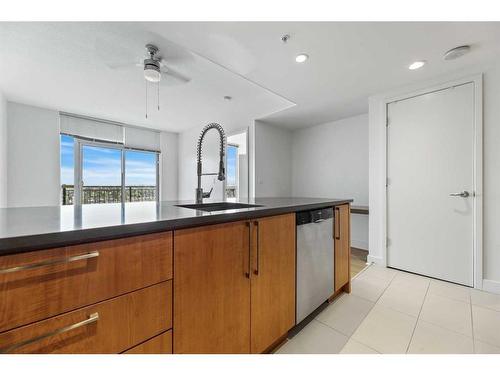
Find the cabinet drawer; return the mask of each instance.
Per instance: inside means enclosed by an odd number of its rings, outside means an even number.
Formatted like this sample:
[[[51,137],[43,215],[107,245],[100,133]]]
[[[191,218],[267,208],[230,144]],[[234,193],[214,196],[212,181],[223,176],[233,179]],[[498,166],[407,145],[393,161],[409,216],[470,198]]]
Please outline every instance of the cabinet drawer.
[[[18,353],[119,353],[170,328],[172,324],[172,281],[167,281],[134,292],[64,314],[0,334],[0,352]]]
[[[167,280],[172,278],[172,232],[165,232],[147,235],[26,253],[0,257],[0,332],[26,324],[44,319]]]
[[[172,330],[170,330],[157,336],[124,352],[123,354],[172,354]]]

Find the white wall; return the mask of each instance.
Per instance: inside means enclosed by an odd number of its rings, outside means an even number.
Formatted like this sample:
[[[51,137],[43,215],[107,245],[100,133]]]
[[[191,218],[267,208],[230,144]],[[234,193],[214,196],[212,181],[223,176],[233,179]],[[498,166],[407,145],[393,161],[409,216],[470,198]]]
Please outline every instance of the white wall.
[[[292,190],[291,186],[292,176],[292,131],[267,124],[261,121],[255,121],[255,197],[288,197],[292,196]]]
[[[160,198],[162,201],[169,200],[178,200],[178,169],[179,165],[178,154],[178,133],[162,132],[160,134],[161,160],[160,164],[161,168],[160,173]]]
[[[292,191],[294,197],[354,198],[353,205],[368,205],[368,114],[361,115],[294,131],[292,139]],[[368,249],[368,216],[364,215],[352,214],[352,247]]]
[[[7,116],[8,130],[7,134],[8,146],[8,207],[59,205],[60,199],[60,148],[59,125],[59,113],[55,111],[16,103],[8,102],[7,107]]]
[[[1,136],[4,129],[0,120],[0,157],[4,151],[7,157],[0,160],[0,208],[2,204],[2,198],[4,193],[2,189],[3,179],[7,177],[7,184],[8,198],[4,205],[10,207],[60,205],[60,124],[58,111],[9,102],[7,102],[7,137]],[[161,189],[160,200],[178,200],[178,133],[160,132],[161,157],[160,184]],[[3,140],[8,146],[8,152],[3,150]],[[0,99],[0,116],[2,107]],[[8,169],[3,165],[4,161]]]
[[[0,207],[6,207],[7,205],[7,163],[7,121],[7,102],[2,92],[0,90]]]
[[[478,73],[483,72],[483,208],[483,288],[500,294],[500,229],[500,165],[500,106],[500,64],[477,67],[473,70],[465,70],[453,75],[418,85],[403,88],[375,96],[370,99],[369,110],[370,186],[370,259],[383,264],[385,260],[385,243],[383,231],[384,215],[383,204],[385,172],[385,124],[381,119],[384,113],[383,98],[400,93],[408,92],[421,88],[430,87],[436,84]]]

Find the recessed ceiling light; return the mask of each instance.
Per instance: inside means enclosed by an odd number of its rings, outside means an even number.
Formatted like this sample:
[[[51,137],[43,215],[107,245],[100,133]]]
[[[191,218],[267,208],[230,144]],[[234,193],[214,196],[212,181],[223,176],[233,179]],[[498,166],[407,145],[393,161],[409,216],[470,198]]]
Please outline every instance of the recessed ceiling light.
[[[297,55],[295,59],[297,63],[302,63],[306,61],[309,57],[307,54],[301,54]]]
[[[470,51],[470,46],[468,45],[462,45],[464,46],[459,46],[452,49],[448,51],[444,54],[444,60],[453,60],[458,58],[464,55]]]
[[[426,64],[426,61],[414,61],[407,69],[414,70],[418,69],[422,67]]]

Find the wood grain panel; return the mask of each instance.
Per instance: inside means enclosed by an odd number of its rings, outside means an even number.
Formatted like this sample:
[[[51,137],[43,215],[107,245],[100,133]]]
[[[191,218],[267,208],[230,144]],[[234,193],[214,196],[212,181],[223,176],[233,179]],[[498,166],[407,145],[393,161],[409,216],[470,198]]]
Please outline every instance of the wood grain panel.
[[[246,222],[235,222],[226,224],[214,225],[175,231],[174,236],[174,353],[250,353],[250,280],[245,274],[248,270],[249,244],[249,228]]]
[[[35,323],[0,334],[0,351],[17,343],[43,335],[88,319],[91,314],[98,313],[99,317],[98,321],[73,330],[48,337],[38,342],[23,346],[10,352],[17,353],[119,353],[160,333],[170,328],[172,324],[172,281],[167,281],[122,296]]]
[[[170,330],[157,336],[124,352],[123,354],[172,354],[172,330]]]
[[[99,257],[63,264],[51,265],[29,270],[0,274],[0,332],[91,304],[172,278],[172,232],[160,233],[47,250],[4,256],[0,257],[0,269],[32,264],[44,261],[64,258],[99,251]]]
[[[289,331],[295,324],[295,276],[296,272],[295,229],[295,213],[259,219],[252,226],[252,233],[253,237],[252,246],[253,271],[251,277],[251,353],[262,353]]]
[[[347,292],[350,292],[350,209],[349,204],[335,206],[335,230],[334,228],[335,237],[335,291],[342,289]]]

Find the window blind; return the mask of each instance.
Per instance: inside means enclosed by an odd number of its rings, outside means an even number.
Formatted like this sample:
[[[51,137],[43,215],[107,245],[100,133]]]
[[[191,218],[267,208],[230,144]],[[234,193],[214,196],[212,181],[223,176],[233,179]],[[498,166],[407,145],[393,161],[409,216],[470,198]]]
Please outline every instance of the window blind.
[[[126,147],[137,149],[141,149],[151,151],[160,151],[160,132],[153,130],[143,128],[129,127],[124,127],[124,143]]]
[[[107,122],[64,114],[60,114],[60,129],[62,133],[94,140],[98,140],[111,142],[124,143],[123,126]]]
[[[136,149],[151,151],[160,152],[160,132],[155,130],[130,126],[124,124],[64,113],[60,113],[60,129],[61,133],[93,140],[111,142],[123,144],[126,147]]]

